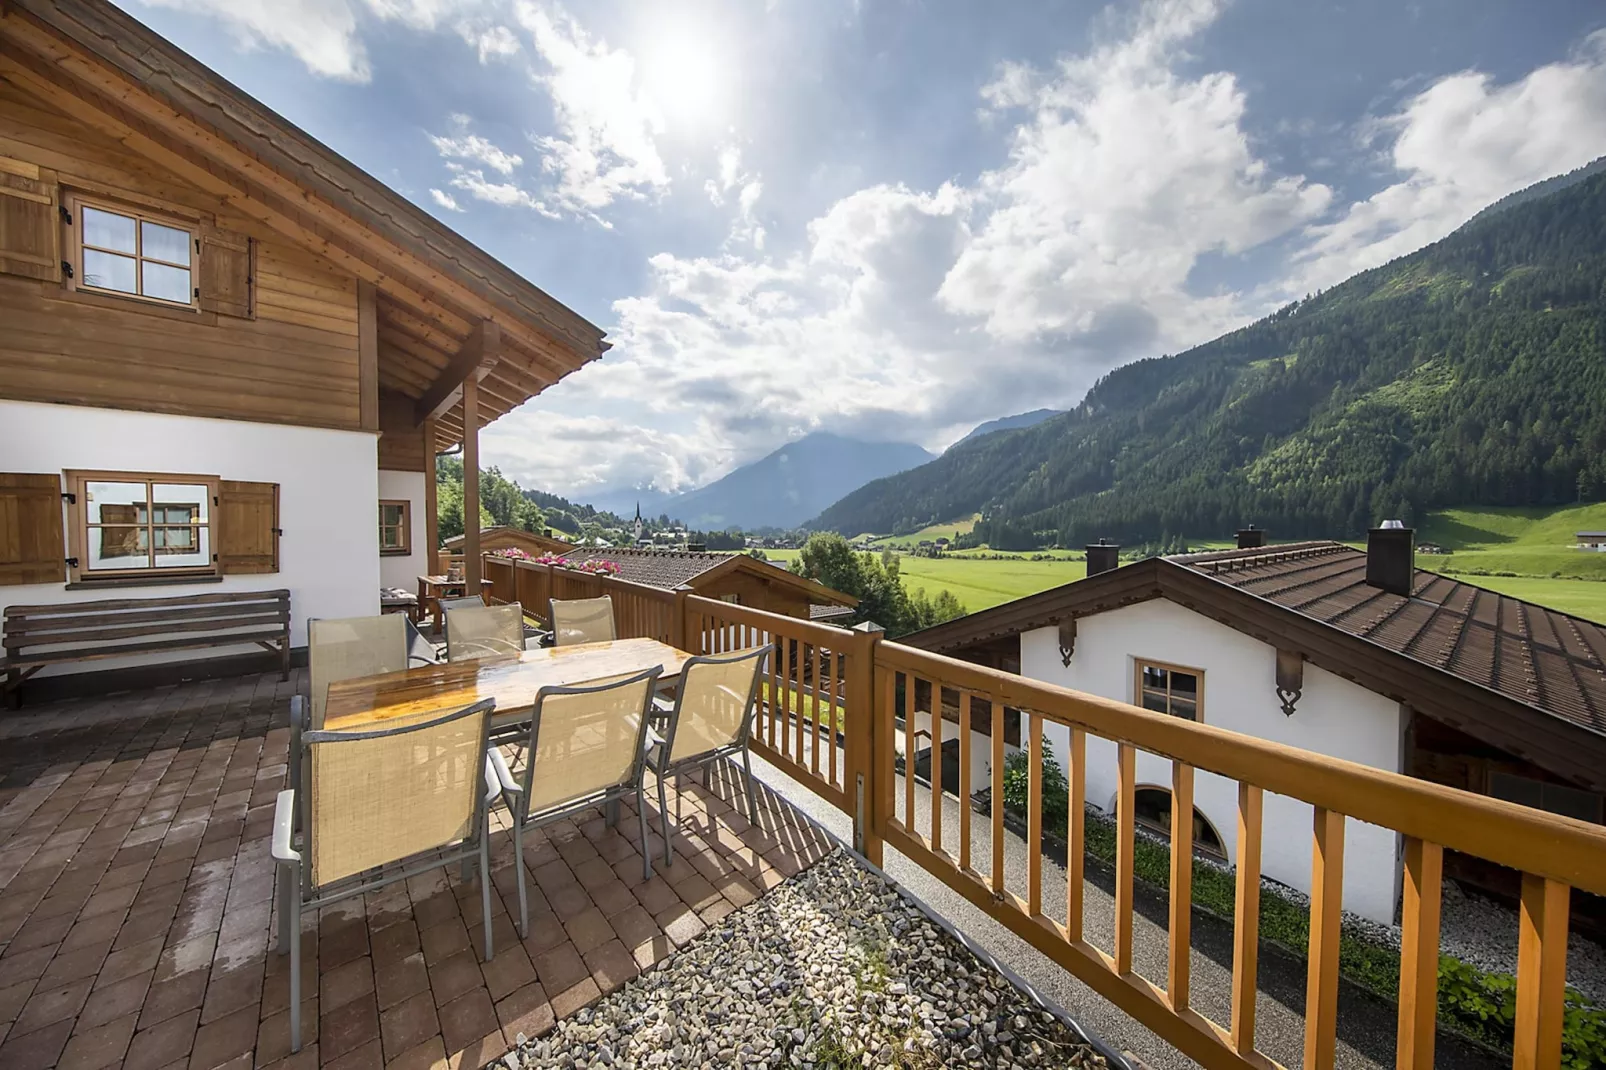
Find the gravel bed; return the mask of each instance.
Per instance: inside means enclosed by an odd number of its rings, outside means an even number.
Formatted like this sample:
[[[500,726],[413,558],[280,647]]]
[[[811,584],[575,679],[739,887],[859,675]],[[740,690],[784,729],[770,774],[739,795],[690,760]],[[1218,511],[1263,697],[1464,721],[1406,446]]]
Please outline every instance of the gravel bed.
[[[929,919],[888,884],[839,850],[712,928],[655,968],[534,1040],[522,1037],[503,1061],[508,1070],[535,1068],[787,1066],[832,1070],[849,1067],[1106,1067],[1105,1059],[1071,1030]]]

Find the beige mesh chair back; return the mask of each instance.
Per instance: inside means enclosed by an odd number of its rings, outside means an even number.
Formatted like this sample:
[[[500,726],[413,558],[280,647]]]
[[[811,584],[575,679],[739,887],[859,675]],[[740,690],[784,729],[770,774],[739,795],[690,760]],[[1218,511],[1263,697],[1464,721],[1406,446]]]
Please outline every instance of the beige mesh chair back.
[[[525,649],[522,606],[517,602],[494,606],[470,606],[446,611],[447,661],[454,662],[475,658],[517,655]]]
[[[620,799],[635,792],[645,880],[651,877],[645,810],[641,795],[653,692],[662,669],[657,666],[643,672],[586,686],[542,688],[536,696],[522,770],[509,770],[499,749],[490,754],[514,818],[515,853],[522,859],[522,831],[594,805],[604,804],[610,823],[615,819]],[[521,931],[527,935],[528,911],[524,864],[516,865],[521,912]]]
[[[582,643],[609,641],[616,639],[613,605],[610,596],[601,596],[596,598],[572,600],[550,600],[550,621],[553,632],[553,645],[558,647]]]
[[[272,854],[280,869],[279,951],[290,953],[292,1050],[299,1050],[300,916],[454,862],[462,862],[467,880],[474,860],[479,863],[486,960],[493,956],[487,809],[500,793],[500,782],[487,756],[494,699],[458,709],[440,708],[377,728],[345,731],[309,731],[302,735],[308,786],[281,791],[276,802]],[[302,811],[300,844],[295,843],[296,810]]]
[[[750,820],[756,827],[760,821],[748,747],[759,682],[771,651],[770,647],[730,654],[695,657],[686,662],[681,676],[679,691],[658,732],[661,737],[647,752],[647,766],[656,774],[666,863],[673,864],[665,779],[693,767],[709,767],[719,759],[740,755],[746,784]]]
[[[668,763],[672,765],[698,760],[704,756],[743,745],[755,711],[756,688],[769,651],[765,649],[729,658],[700,657],[688,661],[682,674],[678,699],[668,730]]]
[[[308,653],[311,690],[311,717],[308,729],[322,728],[329,685],[337,681],[404,670],[409,666],[405,615],[390,614],[380,616],[337,619],[313,619],[308,622]]]

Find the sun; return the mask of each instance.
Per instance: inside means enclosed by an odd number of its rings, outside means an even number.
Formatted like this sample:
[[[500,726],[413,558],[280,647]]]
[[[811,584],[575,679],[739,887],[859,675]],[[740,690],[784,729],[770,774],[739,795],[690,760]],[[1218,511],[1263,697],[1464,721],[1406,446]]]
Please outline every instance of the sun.
[[[695,133],[721,128],[730,119],[732,83],[729,55],[718,32],[703,19],[683,18],[657,20],[639,56],[642,94],[654,106],[672,132]]]

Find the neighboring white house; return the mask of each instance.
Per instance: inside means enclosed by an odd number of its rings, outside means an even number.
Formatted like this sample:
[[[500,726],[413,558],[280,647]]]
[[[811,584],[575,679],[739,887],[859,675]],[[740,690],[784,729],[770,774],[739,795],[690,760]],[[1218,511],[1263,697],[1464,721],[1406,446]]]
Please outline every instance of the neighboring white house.
[[[907,643],[1073,689],[1388,771],[1402,772],[1599,822],[1606,783],[1606,633],[1601,626],[1415,569],[1410,530],[1375,530],[1367,552],[1328,542],[1265,547],[1253,530],[1240,550],[1152,559],[1099,572],[1085,579],[905,637]],[[1378,921],[1393,922],[1398,904],[1401,847],[1394,832],[1350,819],[1346,828],[1343,908]],[[1310,890],[1313,808],[1270,792],[1264,798],[1263,874],[1302,891]],[[1201,770],[1195,782],[1195,843],[1232,860],[1236,849],[1237,783]],[[1139,751],[1136,818],[1163,831],[1168,815],[1171,761]],[[1087,802],[1112,813],[1117,797],[1117,744],[1090,734],[1086,738]],[[1048,720],[1043,738],[1063,766],[1068,752],[1068,728]],[[1450,859],[1446,872],[1476,883],[1488,876]]]

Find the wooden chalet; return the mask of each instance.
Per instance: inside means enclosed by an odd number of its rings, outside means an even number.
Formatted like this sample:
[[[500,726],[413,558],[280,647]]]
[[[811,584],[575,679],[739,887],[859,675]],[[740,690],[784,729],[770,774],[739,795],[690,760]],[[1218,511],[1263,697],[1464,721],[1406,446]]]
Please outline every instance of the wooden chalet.
[[[743,554],[616,548],[578,548],[563,555],[575,563],[588,560],[612,562],[619,567],[618,577],[627,581],[668,590],[686,587],[698,595],[780,615],[809,620],[830,622],[851,615],[858,598],[796,575],[783,568]]]
[[[305,642],[305,619],[377,613],[380,586],[411,586],[436,547],[433,456],[462,444],[467,514],[478,513],[478,430],[605,351],[603,332],[429,215],[104,0],[6,0],[0,4],[0,469],[0,607],[119,597],[288,589],[297,646]],[[463,547],[471,580],[481,569],[479,530]]]

